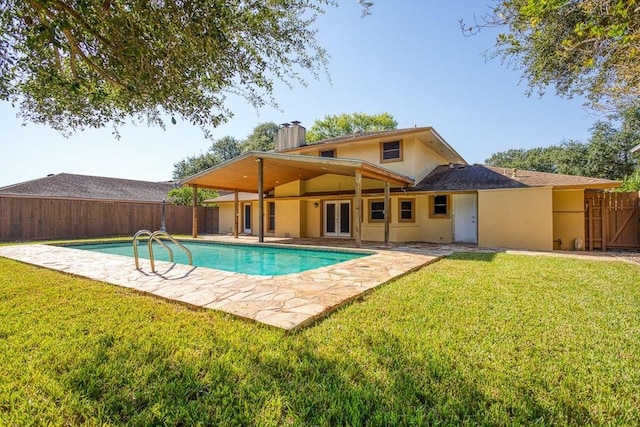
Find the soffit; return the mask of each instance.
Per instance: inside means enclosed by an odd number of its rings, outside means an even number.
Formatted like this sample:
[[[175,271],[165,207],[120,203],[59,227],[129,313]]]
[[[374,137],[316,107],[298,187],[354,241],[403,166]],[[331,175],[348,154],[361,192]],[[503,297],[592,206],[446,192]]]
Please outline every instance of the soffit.
[[[364,177],[385,180],[400,186],[409,186],[414,184],[414,179],[363,161],[348,159],[338,159],[276,153],[250,152],[217,166],[182,180],[180,184],[224,190],[251,192],[257,192],[258,174],[258,162],[263,161],[263,191],[267,192],[272,190],[277,186],[290,182],[315,178],[327,174],[333,174],[349,176],[354,176],[358,170]]]

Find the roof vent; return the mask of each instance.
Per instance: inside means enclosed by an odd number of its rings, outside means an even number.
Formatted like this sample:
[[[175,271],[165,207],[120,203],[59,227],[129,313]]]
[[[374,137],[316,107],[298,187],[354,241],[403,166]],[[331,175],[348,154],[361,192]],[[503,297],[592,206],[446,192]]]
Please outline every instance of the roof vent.
[[[449,169],[453,169],[454,167],[453,163],[451,161],[449,164]]]

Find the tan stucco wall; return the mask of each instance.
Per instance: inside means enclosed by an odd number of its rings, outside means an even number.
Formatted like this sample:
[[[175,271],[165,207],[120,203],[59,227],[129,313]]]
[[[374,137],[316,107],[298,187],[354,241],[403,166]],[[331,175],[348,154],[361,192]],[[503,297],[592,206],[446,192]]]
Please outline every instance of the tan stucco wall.
[[[402,138],[403,161],[381,163],[380,158],[380,141],[364,143],[359,143],[356,145],[341,145],[336,148],[336,157],[365,160],[369,162],[414,178],[421,179],[425,176],[439,164],[448,164],[445,160],[416,138]]]
[[[425,177],[434,169],[439,165],[446,165],[448,162],[420,141],[414,138],[415,144],[412,145],[410,155],[414,164],[413,167],[414,172],[411,176],[415,178],[417,183]]]
[[[233,233],[234,203],[220,203],[219,206],[219,234],[226,234]]]
[[[478,246],[513,248],[522,248],[534,250],[552,250],[554,236],[552,207],[553,203],[552,188],[533,188],[498,190],[484,190],[478,191]]]
[[[355,187],[355,178],[352,176],[348,176],[331,174],[327,174],[322,176],[305,181],[304,189],[308,193],[334,192],[345,191],[354,191]],[[366,178],[362,178],[362,190],[377,189],[383,189],[385,184],[381,181]]]
[[[573,250],[575,246],[575,239],[580,238],[584,243],[585,235],[584,202],[584,190],[580,189],[575,190],[553,190],[553,234],[554,240],[562,239],[562,250]],[[560,249],[559,243],[556,243],[555,249]]]
[[[305,237],[306,231],[306,205],[303,210],[300,205],[305,202],[297,200],[282,200],[276,202],[275,233],[275,237]]]
[[[285,183],[274,188],[274,193],[275,197],[285,197],[298,196],[302,195],[305,191],[305,181],[300,180],[296,180],[288,183]]]
[[[316,238],[321,237],[322,230],[321,229],[322,205],[322,201],[318,199],[301,202],[305,204],[306,212],[306,224],[305,231],[306,237],[312,238]],[[318,204],[318,207],[314,206],[314,202]]]
[[[435,243],[451,243],[453,238],[451,217],[447,218],[429,218],[429,196],[425,194],[409,194],[408,195],[392,196],[390,201],[391,215],[391,219],[389,229],[389,240],[395,242],[408,242],[415,241]],[[384,223],[369,223],[369,198],[364,198],[364,203],[363,240],[378,241],[384,241]],[[408,223],[404,222],[399,222],[399,205],[398,198],[409,199],[415,199],[415,222]],[[380,200],[380,197],[374,197],[375,200]]]

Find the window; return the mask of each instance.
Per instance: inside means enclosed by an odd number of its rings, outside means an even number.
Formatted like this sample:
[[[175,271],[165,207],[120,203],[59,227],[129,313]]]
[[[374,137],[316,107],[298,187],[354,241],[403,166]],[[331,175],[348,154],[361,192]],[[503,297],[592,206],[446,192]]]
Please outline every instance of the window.
[[[269,202],[268,205],[268,222],[267,231],[270,232],[274,232],[275,230],[275,202]]]
[[[323,150],[319,151],[319,156],[322,157],[335,158],[336,156],[336,150],[334,149],[330,150]]]
[[[430,197],[430,217],[438,217],[449,218],[449,195],[435,195]]]
[[[369,200],[369,222],[384,222],[384,200]]]
[[[399,222],[415,222],[415,199],[399,199]]]
[[[385,142],[381,143],[381,163],[387,162],[400,161],[402,160],[402,145],[401,141],[393,141],[391,142]]]

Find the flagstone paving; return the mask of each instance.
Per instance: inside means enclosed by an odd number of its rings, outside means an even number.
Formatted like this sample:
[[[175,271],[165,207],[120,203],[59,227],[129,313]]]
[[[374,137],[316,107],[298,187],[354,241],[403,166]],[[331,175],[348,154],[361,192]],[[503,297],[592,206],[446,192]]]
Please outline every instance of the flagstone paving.
[[[277,276],[257,276],[228,272],[214,269],[155,261],[156,273],[151,272],[150,261],[140,259],[140,270],[135,269],[133,258],[40,244],[0,246],[0,255],[27,263],[125,287],[194,306],[218,310],[287,330],[291,330],[308,324],[373,288],[439,259],[439,255],[424,251],[404,251],[377,249],[369,256],[300,273]]]

